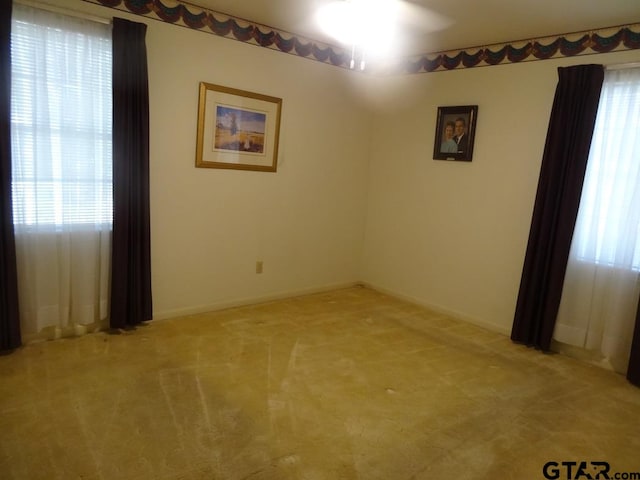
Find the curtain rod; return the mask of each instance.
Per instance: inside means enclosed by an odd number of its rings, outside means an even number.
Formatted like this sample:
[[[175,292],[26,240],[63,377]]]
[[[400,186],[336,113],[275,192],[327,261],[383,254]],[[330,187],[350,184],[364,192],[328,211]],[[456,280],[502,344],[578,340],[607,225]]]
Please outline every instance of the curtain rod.
[[[32,0],[14,0],[15,3],[52,12],[66,15],[108,25],[112,23],[111,19],[91,15],[84,12],[67,8],[44,2]]]
[[[618,70],[636,68],[640,68],[640,62],[633,62],[631,63],[623,63],[617,64],[605,65],[605,70]]]

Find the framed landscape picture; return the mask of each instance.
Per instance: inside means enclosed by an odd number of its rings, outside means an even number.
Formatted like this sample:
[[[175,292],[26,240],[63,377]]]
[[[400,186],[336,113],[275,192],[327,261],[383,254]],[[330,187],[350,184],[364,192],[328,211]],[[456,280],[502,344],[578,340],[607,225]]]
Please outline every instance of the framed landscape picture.
[[[437,160],[472,161],[478,109],[477,105],[471,106],[462,106],[438,107],[437,116],[433,158]]]
[[[282,100],[278,98],[208,83],[201,82],[199,92],[198,122],[196,152],[196,167],[236,169],[275,172],[277,168],[279,131]]]

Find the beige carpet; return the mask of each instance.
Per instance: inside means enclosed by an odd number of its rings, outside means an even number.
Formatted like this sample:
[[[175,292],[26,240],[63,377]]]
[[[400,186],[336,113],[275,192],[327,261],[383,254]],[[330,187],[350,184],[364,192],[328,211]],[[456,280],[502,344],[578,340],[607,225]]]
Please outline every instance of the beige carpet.
[[[298,479],[302,480],[339,479],[543,479],[543,465],[549,461],[607,461],[613,472],[640,471],[640,391],[621,376],[561,355],[547,355],[511,343],[508,338],[366,289],[356,287],[259,305],[156,322],[123,335],[96,334],[32,345],[0,358],[0,479]]]

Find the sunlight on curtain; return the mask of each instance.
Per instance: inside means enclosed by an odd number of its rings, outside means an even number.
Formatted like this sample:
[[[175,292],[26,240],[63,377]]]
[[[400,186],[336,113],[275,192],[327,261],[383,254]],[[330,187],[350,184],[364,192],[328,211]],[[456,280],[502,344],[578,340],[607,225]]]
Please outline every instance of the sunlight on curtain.
[[[640,68],[606,71],[582,195],[580,204],[554,337],[559,342],[583,348],[599,358],[602,363],[622,373],[626,372],[640,290],[639,274],[640,270]]]
[[[96,327],[107,318],[112,214],[112,155],[111,26],[15,4],[12,21],[12,107],[11,114],[13,177],[12,188],[22,331],[26,338],[36,333],[54,337],[62,335],[84,333],[87,325]]]

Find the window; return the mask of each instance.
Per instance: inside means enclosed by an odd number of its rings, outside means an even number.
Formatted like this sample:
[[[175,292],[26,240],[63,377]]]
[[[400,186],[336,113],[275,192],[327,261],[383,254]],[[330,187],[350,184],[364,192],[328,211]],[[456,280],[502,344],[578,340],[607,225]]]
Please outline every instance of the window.
[[[11,117],[12,195],[22,335],[48,338],[82,333],[87,325],[99,326],[108,317],[112,212],[112,46],[110,25],[13,4],[11,43]]]
[[[583,354],[602,365],[624,374],[628,368],[640,288],[638,273],[640,269],[640,69],[606,70],[599,104],[577,220],[575,227],[554,334],[556,341],[584,349]]]
[[[583,189],[579,212],[574,234],[572,249],[576,260],[630,270],[640,271],[640,68],[619,70],[608,70],[605,76]]]
[[[13,175],[12,186],[14,223],[17,231],[36,227],[59,231],[64,224],[109,226],[112,221],[112,161],[111,26],[15,4],[13,11],[11,44],[12,66],[11,118]]]

